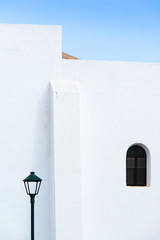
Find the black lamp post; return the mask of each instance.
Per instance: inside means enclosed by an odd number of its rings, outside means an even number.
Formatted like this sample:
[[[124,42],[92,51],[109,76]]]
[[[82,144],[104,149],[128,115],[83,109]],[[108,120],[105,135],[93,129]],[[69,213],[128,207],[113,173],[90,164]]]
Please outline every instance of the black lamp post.
[[[34,240],[34,204],[35,200],[34,199],[35,197],[39,192],[40,187],[42,179],[41,179],[37,176],[36,176],[34,172],[31,172],[29,176],[23,180],[24,182],[25,188],[27,193],[30,197],[31,207],[31,240]]]

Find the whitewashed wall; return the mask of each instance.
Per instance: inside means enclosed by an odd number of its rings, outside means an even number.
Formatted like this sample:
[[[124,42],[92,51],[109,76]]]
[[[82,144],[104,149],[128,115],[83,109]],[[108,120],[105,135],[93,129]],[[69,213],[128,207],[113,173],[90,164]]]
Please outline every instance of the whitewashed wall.
[[[63,79],[78,82],[80,93],[81,152],[82,174],[82,204],[83,240],[103,240],[107,239],[114,240],[120,239],[127,240],[147,240],[151,239],[158,240],[160,235],[160,173],[160,110],[160,64],[93,61],[69,61],[63,60]],[[127,149],[134,143],[140,143],[144,145],[147,150],[149,159],[148,170],[149,178],[147,187],[127,187],[125,178],[126,174],[125,158]]]
[[[54,180],[53,178],[52,180],[54,187],[54,192],[52,202],[56,201],[55,202],[55,223],[56,227],[55,232],[51,234],[57,240],[82,240],[82,223],[81,192],[81,172],[80,149],[80,129],[79,92],[75,81],[59,81],[55,80],[51,81],[52,93],[52,104],[53,110],[52,114],[53,124],[53,135],[52,142],[54,165],[51,170],[55,172]]]
[[[57,80],[60,75],[61,55],[61,27],[57,26],[12,25],[8,24],[0,24],[0,239],[3,240],[13,239],[18,240],[26,240],[30,239],[30,200],[25,191],[22,180],[33,170],[36,174],[43,179],[39,195],[35,198],[35,216],[36,220],[35,225],[35,238],[40,240],[49,239],[50,231],[50,163],[51,159],[50,152],[50,107],[49,82],[56,75]]]
[[[25,192],[22,180],[28,175],[30,171],[35,171],[43,180],[39,195],[36,198],[36,239],[43,240],[115,240],[119,239],[128,240],[159,240],[160,230],[160,150],[160,115],[159,111],[160,101],[160,64],[152,64],[96,61],[74,61],[61,59],[61,27],[54,26],[16,25],[0,24],[0,31],[0,171],[0,210],[1,214],[0,223],[0,239],[28,240],[30,236],[30,201]],[[134,143],[142,144],[147,150],[149,159],[148,170],[148,187],[126,187],[125,159],[127,149]]]

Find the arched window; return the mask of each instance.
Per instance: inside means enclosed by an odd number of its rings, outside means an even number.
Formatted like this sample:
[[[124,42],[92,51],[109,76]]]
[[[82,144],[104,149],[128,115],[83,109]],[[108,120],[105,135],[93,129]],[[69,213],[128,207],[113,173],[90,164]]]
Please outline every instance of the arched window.
[[[127,186],[146,186],[146,170],[147,166],[146,161],[146,153],[144,149],[141,146],[137,145],[133,145],[128,149],[126,157],[126,182]]]

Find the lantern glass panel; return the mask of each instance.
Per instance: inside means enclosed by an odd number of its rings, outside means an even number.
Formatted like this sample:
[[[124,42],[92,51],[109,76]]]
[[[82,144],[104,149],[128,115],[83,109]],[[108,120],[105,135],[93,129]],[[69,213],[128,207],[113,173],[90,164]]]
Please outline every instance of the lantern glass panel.
[[[36,194],[40,193],[39,192],[40,187],[41,183],[41,182],[40,180],[37,184]]]
[[[25,187],[27,195],[28,193],[29,195],[29,187],[27,182],[24,182]]]
[[[37,182],[28,182],[29,188],[29,193],[32,194],[36,194],[35,190],[36,191]]]

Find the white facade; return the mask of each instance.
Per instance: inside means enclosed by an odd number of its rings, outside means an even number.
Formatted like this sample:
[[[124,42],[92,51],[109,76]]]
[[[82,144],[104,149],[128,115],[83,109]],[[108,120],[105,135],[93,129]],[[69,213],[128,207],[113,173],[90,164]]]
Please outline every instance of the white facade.
[[[25,192],[22,180],[33,170],[43,180],[39,195],[35,198],[36,202],[36,239],[43,240],[117,240],[117,238],[125,240],[159,240],[160,232],[160,150],[160,115],[159,111],[160,101],[160,64],[72,60],[61,60],[61,27],[56,26],[16,25],[0,24],[0,107],[1,111],[0,124],[0,150],[1,172],[0,176],[1,188],[1,196],[0,239],[28,240],[30,236],[30,201]],[[142,145],[147,153],[147,187],[126,187],[126,153],[128,148],[135,143]]]

